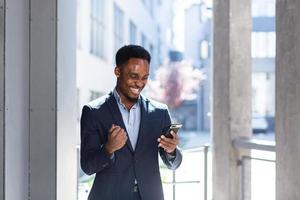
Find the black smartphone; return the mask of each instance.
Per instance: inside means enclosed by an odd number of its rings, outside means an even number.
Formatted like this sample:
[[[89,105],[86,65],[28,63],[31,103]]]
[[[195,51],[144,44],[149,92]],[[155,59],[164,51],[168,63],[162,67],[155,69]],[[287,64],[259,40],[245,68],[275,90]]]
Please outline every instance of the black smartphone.
[[[182,126],[182,124],[176,123],[172,124],[171,124],[164,135],[165,135],[165,137],[169,138],[173,138],[172,134],[171,136],[171,131],[172,131],[176,134],[177,134],[179,130]]]

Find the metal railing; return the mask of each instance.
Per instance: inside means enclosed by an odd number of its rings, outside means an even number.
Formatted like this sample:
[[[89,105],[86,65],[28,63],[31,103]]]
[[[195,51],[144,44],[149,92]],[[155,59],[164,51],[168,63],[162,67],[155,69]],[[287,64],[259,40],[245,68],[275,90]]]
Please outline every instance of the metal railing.
[[[256,150],[275,153],[276,151],[275,152],[276,143],[273,141],[260,140],[254,139],[242,138],[238,138],[234,140],[233,141],[233,146],[238,149]],[[248,155],[242,155],[240,160],[241,170],[241,191],[241,196],[242,200],[246,200],[245,191],[249,188],[246,188],[245,183],[246,165],[246,161],[251,161],[253,160],[267,162],[276,163],[276,159],[269,159],[257,157],[253,157]]]
[[[208,154],[210,147],[209,145],[204,145],[203,147],[191,149],[185,150],[184,149],[183,153],[188,152],[188,153],[193,152],[203,152],[204,159],[203,166],[204,172],[203,170],[204,178],[203,176],[204,189],[203,187],[204,192],[203,196],[204,200],[207,200],[208,198]],[[199,184],[202,182],[198,181],[176,181],[176,172],[174,169],[172,172],[172,180],[171,182],[165,181],[163,181],[163,184],[171,184],[173,185],[172,190],[172,199],[175,200],[176,200],[176,185],[179,184]]]
[[[203,179],[204,187],[203,185],[204,195],[204,200],[207,200],[208,198],[208,155],[210,148],[210,146],[209,145],[205,145],[198,148],[189,149],[187,150],[183,150],[183,153],[192,153],[190,152],[200,153],[202,152],[204,157],[203,168],[204,169],[203,173],[204,175]],[[172,199],[175,200],[176,198],[176,185],[179,184],[199,184],[202,182],[200,181],[176,181],[176,170],[173,170],[172,173],[172,181],[163,181],[163,184],[171,184],[173,185],[172,190]],[[78,162],[79,162],[80,148],[80,147],[78,144],[76,147],[77,152],[77,156]],[[79,163],[78,164],[78,175],[76,176],[80,177],[79,173],[80,171]],[[77,189],[79,189],[79,180],[77,177]],[[78,195],[78,190],[77,193],[77,199],[79,198]]]
[[[260,140],[243,138],[234,139],[232,144],[235,148],[239,149],[254,150],[258,150],[268,152],[275,152],[275,142],[271,141]],[[187,150],[183,150],[183,153],[202,153],[203,157],[203,161],[201,165],[203,164],[203,196],[201,199],[208,200],[208,189],[209,163],[208,154],[210,151],[210,145],[204,145],[204,146],[197,148]],[[246,162],[250,160],[254,160],[259,161],[275,163],[277,159],[267,159],[259,157],[255,157],[247,155],[242,155],[240,160],[242,177],[241,184],[242,182],[241,188],[242,200],[246,200],[245,192],[247,188],[245,184],[245,174],[247,173],[246,169]],[[178,181],[177,177],[177,173],[174,169],[172,172],[172,177],[171,181],[163,181],[163,184],[172,185],[172,200],[176,200],[176,186],[182,184],[201,184],[202,180],[188,180]],[[79,153],[79,147],[77,147],[78,155]]]

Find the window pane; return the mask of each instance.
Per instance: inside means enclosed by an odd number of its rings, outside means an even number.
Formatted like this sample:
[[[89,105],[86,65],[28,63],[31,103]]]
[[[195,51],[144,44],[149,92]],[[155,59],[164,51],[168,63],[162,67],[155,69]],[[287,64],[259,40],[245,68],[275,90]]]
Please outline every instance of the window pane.
[[[267,47],[268,57],[275,57],[276,51],[276,36],[275,32],[271,32],[267,33]]]
[[[104,5],[104,1],[102,0],[91,0],[91,44],[91,48],[90,52],[95,55],[101,57],[103,57],[103,42],[102,44],[104,33],[103,35],[104,29],[103,10]]]
[[[135,44],[136,42],[136,26],[132,23],[134,22],[130,21],[130,38],[129,39],[131,44]]]
[[[123,21],[124,15],[122,10],[115,4],[114,5],[114,52],[116,52],[118,48],[120,48],[122,46],[123,42]]]

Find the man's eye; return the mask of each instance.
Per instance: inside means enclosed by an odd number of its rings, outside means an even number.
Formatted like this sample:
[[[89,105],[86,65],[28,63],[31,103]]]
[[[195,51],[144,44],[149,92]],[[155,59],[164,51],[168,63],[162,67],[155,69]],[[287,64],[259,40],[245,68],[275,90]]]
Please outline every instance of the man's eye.
[[[130,78],[135,79],[137,79],[139,77],[135,75],[130,75]]]

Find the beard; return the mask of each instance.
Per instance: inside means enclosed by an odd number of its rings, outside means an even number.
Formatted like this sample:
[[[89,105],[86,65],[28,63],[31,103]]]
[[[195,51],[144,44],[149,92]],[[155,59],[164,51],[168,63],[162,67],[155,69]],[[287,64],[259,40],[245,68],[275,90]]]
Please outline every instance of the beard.
[[[122,95],[124,99],[124,97],[125,97],[127,101],[131,102],[132,103],[136,103],[138,100],[139,96],[135,97],[130,96],[130,90],[123,90],[123,88],[119,87],[117,87],[117,90],[121,98]]]
[[[138,97],[132,97],[126,94],[124,95],[130,102],[135,103],[138,101]]]

